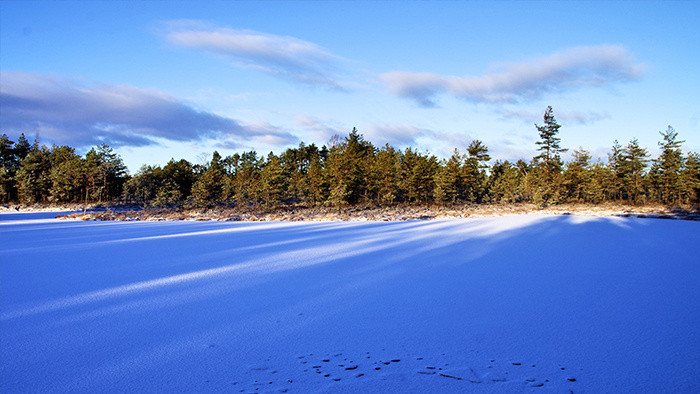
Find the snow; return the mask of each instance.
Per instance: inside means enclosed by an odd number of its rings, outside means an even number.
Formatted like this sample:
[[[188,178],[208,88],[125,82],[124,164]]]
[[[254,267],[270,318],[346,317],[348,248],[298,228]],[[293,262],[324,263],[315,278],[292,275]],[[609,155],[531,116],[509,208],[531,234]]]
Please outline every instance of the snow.
[[[700,392],[700,340],[697,333],[700,326],[700,223],[675,220],[534,215],[460,220],[389,222],[95,222],[55,220],[50,213],[0,214],[0,392],[333,392]]]

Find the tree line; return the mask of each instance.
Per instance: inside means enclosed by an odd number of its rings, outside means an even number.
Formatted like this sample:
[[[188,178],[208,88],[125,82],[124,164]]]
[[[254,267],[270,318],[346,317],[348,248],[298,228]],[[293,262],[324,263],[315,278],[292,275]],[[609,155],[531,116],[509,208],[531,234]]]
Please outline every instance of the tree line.
[[[259,156],[254,150],[223,157],[215,151],[209,164],[193,164],[185,160],[172,160],[163,166],[144,166],[130,177],[120,156],[107,145],[96,146],[81,157],[69,146],[44,146],[35,141],[32,145],[22,134],[15,143],[5,135],[0,136],[0,198],[2,202],[37,203],[86,203],[119,202],[155,207],[187,207],[238,206],[269,207],[291,204],[337,207],[351,205],[391,206],[398,204],[465,204],[530,202],[542,205],[569,202],[601,203],[609,201],[642,204],[651,202],[677,205],[700,204],[700,154],[691,152],[683,154],[677,132],[670,126],[660,133],[660,155],[654,159],[636,138],[623,146],[616,139],[606,161],[593,161],[590,152],[580,148],[573,151],[571,161],[564,163],[560,154],[568,150],[560,147],[559,128],[552,109],[547,107],[542,125],[535,125],[539,133],[538,154],[529,161],[491,161],[487,147],[479,140],[470,141],[464,153],[456,149],[447,160],[412,148],[398,150],[389,145],[376,147],[354,128],[345,138],[336,136],[325,146],[300,144],[278,155]]]

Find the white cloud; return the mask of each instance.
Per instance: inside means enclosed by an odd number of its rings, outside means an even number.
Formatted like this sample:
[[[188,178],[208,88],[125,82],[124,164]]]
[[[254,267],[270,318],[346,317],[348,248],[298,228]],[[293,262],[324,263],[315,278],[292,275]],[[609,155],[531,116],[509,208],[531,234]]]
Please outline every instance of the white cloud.
[[[173,97],[154,90],[150,90],[124,85],[84,85],[60,77],[22,72],[3,71],[0,76],[0,108],[2,108],[1,125],[3,132],[18,134],[22,132],[32,135],[36,133],[53,143],[64,144],[80,147],[103,143],[115,146],[141,146],[157,144],[158,139],[184,142],[211,139],[242,140],[246,141],[259,139],[284,144],[296,142],[296,137],[285,131],[268,125],[246,125],[236,120],[205,111],[200,111]]]
[[[170,22],[165,34],[166,39],[175,45],[197,49],[223,56],[231,60],[239,67],[250,68],[275,76],[310,85],[323,86],[338,90],[345,90],[345,86],[340,81],[337,71],[344,60],[316,44],[289,36],[282,36],[247,30],[240,30],[213,26],[197,21]]]
[[[492,103],[517,102],[527,99],[537,98],[548,92],[564,92],[587,86],[606,86],[614,83],[632,81],[641,77],[643,69],[622,45],[600,45],[571,48],[533,61],[517,63],[505,63],[494,66],[493,70],[481,76],[445,76],[436,74],[395,71],[385,73],[380,76],[391,92],[401,97],[412,99],[422,106],[435,106],[435,98],[438,94],[447,93],[466,101]]]

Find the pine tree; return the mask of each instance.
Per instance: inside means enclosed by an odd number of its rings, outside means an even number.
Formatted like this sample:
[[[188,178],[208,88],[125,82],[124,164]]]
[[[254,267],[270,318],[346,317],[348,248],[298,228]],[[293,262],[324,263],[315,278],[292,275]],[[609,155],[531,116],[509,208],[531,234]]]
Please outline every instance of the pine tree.
[[[2,134],[0,137],[0,202],[4,203],[16,198],[16,186],[14,177],[19,166],[19,162],[16,156],[14,148],[13,149],[14,142],[10,140],[6,134]]]
[[[18,191],[18,185],[19,181],[16,177],[22,162],[27,156],[33,148],[23,134],[19,136],[17,142],[12,142],[6,134],[0,135],[0,201],[5,202],[17,200],[19,196]]]
[[[99,202],[113,200],[119,197],[122,193],[124,184],[127,180],[127,176],[126,167],[121,158],[112,148],[105,144],[102,144],[90,150],[86,155],[85,161],[86,167],[86,177],[90,186],[91,196],[92,199]]]
[[[490,201],[498,203],[509,203],[518,202],[521,197],[519,192],[521,179],[518,168],[514,166],[508,161],[502,162],[496,161],[492,167],[490,172],[488,192]]]
[[[620,172],[623,174],[624,181],[623,182],[625,191],[628,199],[634,202],[640,202],[644,195],[645,190],[644,185],[644,176],[648,161],[647,157],[649,156],[647,150],[639,146],[638,141],[635,137],[622,151],[622,160]]]
[[[212,159],[206,170],[202,173],[193,186],[191,198],[195,206],[204,207],[215,206],[223,202],[224,187],[225,181],[225,175],[221,161],[221,156],[216,150],[213,154]]]
[[[608,197],[614,199],[618,200],[622,199],[622,195],[624,174],[624,162],[623,149],[617,139],[613,141],[613,145],[611,151],[608,155],[608,162],[611,173],[611,177],[609,177],[605,183]]]
[[[594,203],[599,203],[604,200],[608,199],[607,183],[612,177],[610,168],[600,161],[593,164],[590,168],[590,179],[585,189],[585,192],[587,197],[587,201]]]
[[[542,162],[545,168],[546,181],[551,181],[555,174],[561,170],[562,162],[559,154],[568,150],[560,147],[560,139],[557,135],[561,126],[557,123],[554,116],[552,107],[549,105],[544,114],[544,126],[535,125],[539,133],[541,140],[535,143],[540,146],[537,150],[541,152],[538,156],[535,156],[535,160]]]
[[[270,152],[266,162],[261,170],[260,185],[262,199],[267,207],[273,207],[279,205],[286,196],[288,196],[287,189],[289,176],[284,171],[280,162],[280,158]]]
[[[691,152],[689,152],[685,160],[685,164],[681,172],[681,177],[684,188],[682,194],[684,203],[696,204],[700,204],[700,154]]]
[[[406,196],[408,202],[427,203],[433,200],[435,183],[434,179],[439,167],[438,159],[435,156],[418,152],[408,147],[401,157],[401,169],[400,184]]]
[[[591,157],[590,153],[582,148],[573,151],[573,161],[568,164],[563,174],[563,185],[566,191],[566,195],[568,199],[576,201],[588,201],[586,190],[590,182],[590,174],[589,169]]]
[[[196,180],[192,164],[186,160],[183,159],[176,161],[172,159],[162,168],[162,174],[165,191],[164,193],[168,196],[167,204],[176,204],[180,203],[189,197],[193,185]]]
[[[19,192],[19,198],[21,202],[31,204],[48,201],[49,194],[49,190],[51,186],[50,173],[51,167],[50,152],[47,147],[36,144],[22,161],[16,176]]]
[[[339,206],[347,204],[355,204],[367,199],[368,189],[367,190],[369,166],[374,156],[374,146],[364,138],[354,127],[351,132],[342,143],[338,143],[331,147],[327,162],[326,170],[330,185],[330,205]]]
[[[540,154],[534,157],[534,162],[539,166],[539,170],[529,175],[536,186],[534,190],[533,201],[539,204],[557,203],[559,199],[559,186],[561,170],[563,163],[559,154],[568,150],[560,147],[560,139],[557,135],[561,126],[556,121],[554,116],[552,107],[549,105],[544,114],[544,126],[535,125],[539,132],[540,140],[535,143],[539,146]]]
[[[464,186],[464,172],[462,164],[462,156],[458,149],[455,149],[452,155],[448,160],[443,162],[436,173],[434,183],[435,181],[434,197],[435,201],[441,203],[449,203],[454,204],[465,195]]]
[[[307,198],[313,206],[324,204],[328,198],[329,192],[329,185],[328,178],[324,169],[324,164],[328,154],[328,149],[324,146],[319,150],[313,145],[313,149],[309,150],[308,157],[309,162],[308,167],[308,172],[306,178],[308,192],[307,193]]]
[[[308,186],[306,176],[308,169],[307,153],[305,144],[301,142],[298,148],[288,148],[279,158],[280,165],[283,171],[286,175],[286,181],[287,183],[285,200],[296,203],[302,201],[308,193]]]
[[[254,150],[240,154],[236,154],[228,160],[234,162],[231,172],[232,176],[232,194],[235,201],[238,205],[257,204],[258,185],[260,177],[260,172],[262,164],[262,158],[258,158],[257,154]]]
[[[151,203],[155,197],[159,188],[162,187],[162,169],[158,166],[143,165],[132,178],[125,183],[123,193],[123,200],[129,203],[137,203],[145,206]]]
[[[33,148],[25,136],[23,132],[18,138],[17,142],[14,145],[14,153],[16,157],[18,162],[21,162],[29,153]],[[38,142],[35,142],[35,145],[38,145]]]
[[[482,201],[485,190],[487,178],[485,170],[488,166],[486,164],[490,159],[488,153],[488,149],[480,140],[475,140],[470,143],[467,150],[468,154],[464,168],[464,185],[463,198],[467,201],[473,203]]]
[[[376,154],[370,165],[369,178],[370,182],[368,188],[373,196],[374,202],[378,205],[383,205],[385,206],[394,204],[398,197],[398,176],[399,156],[396,150],[387,144],[376,153]]]
[[[662,151],[659,157],[654,161],[654,165],[652,171],[660,201],[669,204],[676,204],[680,203],[682,186],[680,175],[680,171],[684,164],[683,156],[680,147],[684,141],[677,141],[677,132],[669,125],[666,131],[660,133],[663,139],[659,144]]]
[[[352,204],[359,202],[364,199],[366,199],[368,175],[369,166],[374,156],[374,147],[368,140],[367,142],[355,127],[345,140],[345,159],[349,166],[347,176],[348,186],[350,189],[350,194],[348,202]]]
[[[49,175],[51,182],[49,201],[61,203],[70,202],[79,202],[81,198],[83,186],[81,182],[83,178],[81,174],[84,169],[83,163],[81,157],[75,153],[73,148],[66,146],[57,147],[55,145],[51,150],[50,154],[51,168]]]

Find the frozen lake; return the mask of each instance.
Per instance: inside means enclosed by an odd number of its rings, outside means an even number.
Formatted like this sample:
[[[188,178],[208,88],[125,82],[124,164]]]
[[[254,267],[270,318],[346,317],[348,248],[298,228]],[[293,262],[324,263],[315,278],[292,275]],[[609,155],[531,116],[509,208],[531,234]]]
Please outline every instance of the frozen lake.
[[[89,222],[53,220],[53,213],[0,214],[0,392],[211,392],[542,392],[700,392],[700,296],[700,223],[674,220],[564,216],[523,216],[439,221],[312,223],[192,222]]]

